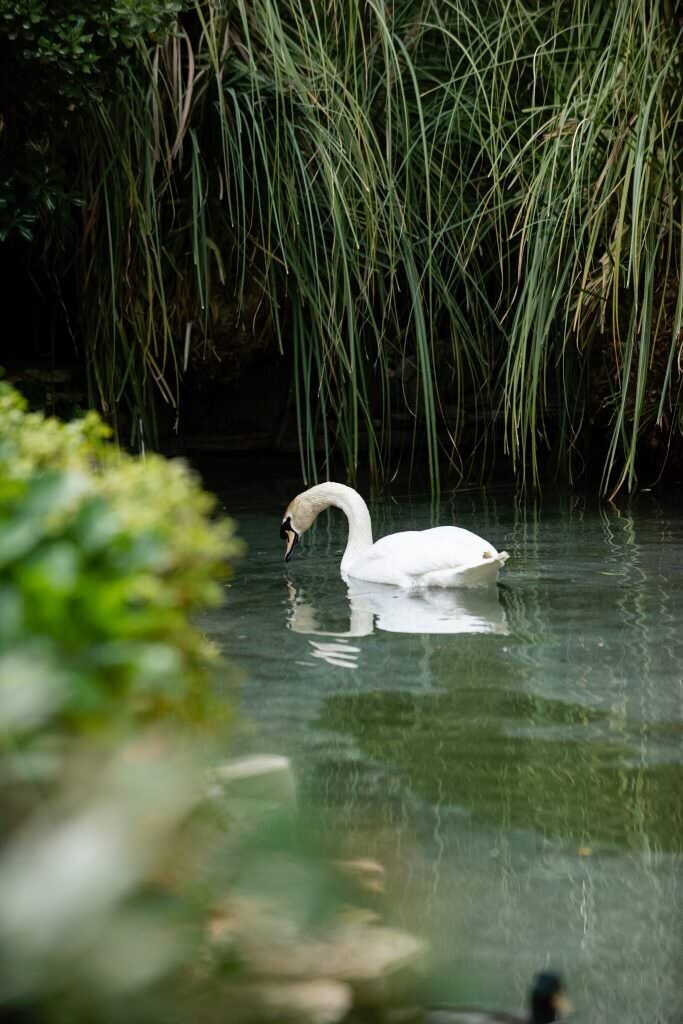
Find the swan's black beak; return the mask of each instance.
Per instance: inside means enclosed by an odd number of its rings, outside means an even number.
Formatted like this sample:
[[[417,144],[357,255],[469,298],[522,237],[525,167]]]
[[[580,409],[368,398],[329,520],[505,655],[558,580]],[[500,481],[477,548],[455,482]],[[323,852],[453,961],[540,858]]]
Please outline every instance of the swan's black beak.
[[[281,539],[286,541],[285,561],[289,561],[295,548],[299,540],[299,534],[292,528],[290,516],[281,523],[280,534]]]

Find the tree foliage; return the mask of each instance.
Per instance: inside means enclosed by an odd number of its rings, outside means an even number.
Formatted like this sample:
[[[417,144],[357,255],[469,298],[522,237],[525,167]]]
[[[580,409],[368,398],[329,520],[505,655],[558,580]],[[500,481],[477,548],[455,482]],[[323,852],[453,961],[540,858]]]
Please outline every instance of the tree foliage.
[[[134,3],[118,0],[109,5],[87,0],[75,6],[67,0],[0,0],[0,242],[15,230],[27,240],[32,237],[35,225],[41,217],[67,217],[69,204],[82,202],[80,195],[71,188],[71,148],[67,140],[77,124],[79,116],[111,98],[119,68],[139,61],[139,43],[149,44],[164,39],[174,30],[182,0],[144,0]]]

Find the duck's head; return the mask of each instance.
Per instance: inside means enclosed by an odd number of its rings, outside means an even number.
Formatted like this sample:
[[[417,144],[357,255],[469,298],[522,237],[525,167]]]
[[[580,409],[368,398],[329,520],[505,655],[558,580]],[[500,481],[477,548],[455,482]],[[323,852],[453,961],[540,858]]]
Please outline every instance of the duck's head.
[[[286,541],[285,561],[289,561],[301,536],[311,525],[321,510],[320,506],[310,499],[307,492],[303,492],[292,500],[286,510],[281,523],[280,532],[281,539]]]
[[[545,971],[538,974],[534,979],[530,997],[531,1011],[531,1024],[551,1024],[568,1016],[572,1008],[567,996],[561,976],[553,971]]]

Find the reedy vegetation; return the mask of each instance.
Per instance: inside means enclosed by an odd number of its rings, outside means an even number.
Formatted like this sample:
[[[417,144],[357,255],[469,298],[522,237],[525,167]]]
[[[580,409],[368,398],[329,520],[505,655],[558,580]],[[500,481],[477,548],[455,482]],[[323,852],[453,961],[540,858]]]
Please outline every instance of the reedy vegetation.
[[[390,476],[397,458],[425,457],[436,486],[444,455],[463,474],[487,463],[503,443],[521,476],[538,482],[545,446],[555,442],[569,471],[582,464],[582,435],[593,444],[588,420],[595,423],[605,491],[634,486],[642,436],[680,444],[683,425],[681,390],[683,103],[680,20],[670,4],[637,0],[553,3],[347,0],[195,0],[180,15],[177,33],[158,44],[139,38],[137,59],[121,64],[110,96],[81,110],[77,186],[85,201],[79,249],[83,290],[81,334],[87,343],[93,399],[111,412],[124,395],[138,424],[150,410],[153,389],[178,406],[186,343],[210,346],[217,301],[226,295],[269,321],[282,350],[291,358],[304,476],[312,478],[340,453],[352,478],[365,443],[374,476]],[[409,415],[413,430],[409,454],[391,445],[397,414]]]

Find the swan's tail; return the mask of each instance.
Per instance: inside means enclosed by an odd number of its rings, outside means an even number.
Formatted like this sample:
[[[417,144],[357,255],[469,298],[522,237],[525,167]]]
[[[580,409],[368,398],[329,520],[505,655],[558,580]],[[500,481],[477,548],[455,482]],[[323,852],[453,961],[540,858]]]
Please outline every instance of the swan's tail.
[[[423,586],[446,587],[459,587],[464,588],[490,586],[496,583],[499,571],[505,564],[509,557],[508,553],[504,551],[497,553],[489,558],[480,560],[469,566],[439,570],[424,575],[422,582]]]

